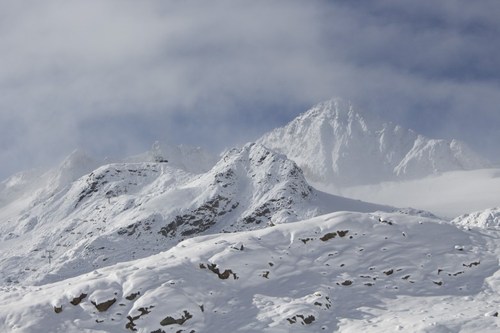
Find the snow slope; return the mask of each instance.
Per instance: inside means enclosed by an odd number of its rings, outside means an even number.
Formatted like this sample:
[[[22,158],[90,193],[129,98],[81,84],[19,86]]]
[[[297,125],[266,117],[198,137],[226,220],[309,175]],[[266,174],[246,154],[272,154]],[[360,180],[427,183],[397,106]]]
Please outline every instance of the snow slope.
[[[9,283],[45,283],[63,279],[116,263],[144,257],[166,250],[184,239],[202,234],[257,229],[271,225],[301,220],[333,211],[346,210],[365,212],[392,208],[343,198],[316,191],[308,185],[300,169],[283,155],[277,154],[260,145],[249,144],[242,148],[228,151],[210,171],[200,174],[189,173],[163,162],[117,163],[102,166],[63,187],[53,187],[49,195],[34,196],[18,205],[16,201],[0,210],[0,280]]]
[[[200,148],[153,145],[151,152],[104,164],[76,150],[58,167],[47,172],[34,170],[14,175],[0,184],[0,332],[237,332],[500,332],[499,208],[500,186],[500,169],[473,170],[489,164],[460,142],[428,139],[412,131],[361,114],[339,99],[319,104],[284,127],[265,135],[258,143],[226,151],[218,161]],[[451,217],[475,210],[482,210],[457,217],[451,223],[432,214]],[[373,204],[326,193],[340,193],[379,204]]]
[[[95,270],[86,274],[52,284],[34,287],[3,286],[0,290],[0,331],[7,332],[201,332],[498,332],[500,328],[500,312],[499,229],[463,229],[436,218],[395,213],[357,213],[339,212],[300,222],[284,224],[259,230],[203,236],[185,240],[168,251],[146,258]]]
[[[464,144],[455,140],[450,141],[430,139],[397,125],[360,113],[348,103],[340,99],[335,99],[318,104],[285,126],[271,131],[257,141],[266,146],[285,154],[303,169],[306,177],[312,184],[328,184],[342,187],[376,183],[389,180],[412,179],[447,171],[475,169],[487,167],[489,163],[472,151]]]
[[[161,145],[156,141],[151,150],[135,156],[127,157],[121,160],[117,160],[113,161],[108,159],[104,161],[90,157],[87,153],[80,150],[73,151],[59,166],[47,171],[34,169],[17,173],[0,183],[0,208],[16,201],[19,207],[19,199],[32,200],[36,197],[39,201],[45,200],[52,195],[70,184],[82,176],[94,170],[100,166],[113,163],[136,163],[153,162],[160,157],[172,167],[192,173],[204,173],[211,169],[217,161],[217,157],[212,155],[202,148],[185,145]]]

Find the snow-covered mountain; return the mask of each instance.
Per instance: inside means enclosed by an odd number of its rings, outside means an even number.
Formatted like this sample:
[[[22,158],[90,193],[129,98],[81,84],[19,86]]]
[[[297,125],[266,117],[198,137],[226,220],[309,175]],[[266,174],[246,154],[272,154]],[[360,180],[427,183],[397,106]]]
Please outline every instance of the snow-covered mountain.
[[[475,212],[462,215],[452,220],[452,223],[459,225],[471,227],[494,228],[500,228],[500,207],[488,209],[481,211]]]
[[[297,165],[283,155],[275,153],[259,144],[249,144],[241,148],[228,151],[212,169],[205,173],[195,174],[170,166],[168,162],[116,163],[104,165],[64,186],[52,187],[49,196],[44,190],[24,201],[14,201],[0,210],[0,280],[12,283],[19,281],[34,283],[44,283],[70,277],[119,262],[145,257],[165,250],[182,240],[196,235],[257,229],[272,225],[301,220],[329,212],[344,210],[367,212],[378,210],[392,210],[388,206],[375,205],[318,192],[309,186]],[[82,172],[81,165],[65,161],[63,165],[73,177]]]
[[[36,197],[41,202],[70,184],[77,179],[103,165],[113,163],[168,162],[169,166],[193,173],[204,173],[211,169],[218,160],[218,157],[211,154],[202,148],[185,145],[178,145],[160,144],[156,141],[151,150],[138,155],[132,156],[117,160],[101,160],[90,157],[86,152],[79,150],[73,151],[58,167],[48,170],[34,169],[17,173],[0,183],[0,208],[15,201],[19,204],[22,199],[29,201]]]
[[[334,99],[318,104],[285,126],[274,130],[264,135],[257,142],[285,154],[302,168],[307,179],[313,183],[330,184],[341,186],[349,186],[374,183],[390,180],[417,178],[446,171],[483,168],[490,164],[463,143],[456,140],[451,141],[430,139],[397,125],[382,121],[370,115],[361,113],[354,109],[351,104],[340,99]]]
[[[265,135],[259,142],[228,150],[218,159],[200,148],[154,144],[150,152],[118,160],[97,161],[77,150],[55,168],[46,172],[35,170],[19,173],[0,183],[0,332],[9,332],[227,332],[381,332],[398,331],[421,332],[499,332],[500,277],[499,208],[492,208],[446,221],[420,209],[441,208],[435,212],[497,205],[499,169],[444,172],[450,170],[469,170],[489,165],[459,141],[432,140],[396,125],[361,114],[339,99],[319,104],[284,127]],[[399,209],[328,194],[311,187],[308,181],[323,189],[337,188],[342,192],[369,201],[418,204],[416,208]]]
[[[301,222],[284,224],[260,230],[211,235],[187,239],[168,251],[147,258],[103,268],[67,280],[41,286],[5,286],[0,288],[0,331],[5,332],[159,332],[471,332],[499,332],[500,283],[498,229],[461,228],[436,218],[395,213],[353,213],[343,212],[326,215]],[[135,250],[134,243],[125,242],[131,252]]]

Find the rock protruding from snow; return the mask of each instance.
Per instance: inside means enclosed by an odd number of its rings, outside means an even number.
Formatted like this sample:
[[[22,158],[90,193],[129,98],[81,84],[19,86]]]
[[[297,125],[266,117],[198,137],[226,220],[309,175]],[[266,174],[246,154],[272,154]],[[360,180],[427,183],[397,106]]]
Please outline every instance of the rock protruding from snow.
[[[500,208],[496,207],[498,208],[493,208],[482,211],[462,215],[452,220],[452,224],[453,223],[464,226],[472,226],[476,227],[489,228],[496,227],[496,228],[500,227]]]
[[[340,212],[304,221],[258,230],[191,238],[166,251],[150,257],[97,269],[71,279],[40,286],[4,286],[0,295],[0,332],[121,332],[125,331],[150,332],[294,332],[498,332],[498,244],[498,230],[465,230],[442,220],[404,214],[375,212],[371,214]]]
[[[351,104],[340,99],[334,99],[319,104],[293,120],[286,126],[278,128],[263,136],[258,142],[268,147],[285,154],[302,168],[308,180],[314,183],[327,183],[339,186],[350,186],[373,183],[388,180],[417,178],[446,171],[481,168],[490,164],[459,141],[432,140],[400,126],[361,114],[354,109]]]
[[[301,169],[292,161],[288,159],[283,155],[275,153],[261,145],[252,143],[245,146],[241,149],[234,149],[227,152],[213,169],[211,173],[222,192],[232,197],[241,197],[240,204],[245,206],[240,223],[249,224],[259,224],[265,222],[276,224],[299,219],[316,214],[309,209],[317,210],[317,208],[307,207],[312,198],[313,191],[306,181]]]
[[[177,237],[184,238],[203,233],[228,232],[257,229],[312,217],[328,211],[347,210],[371,211],[388,208],[329,195],[314,190],[307,182],[301,169],[284,155],[278,154],[259,144],[250,143],[241,148],[235,148],[224,153],[221,159],[210,171],[191,181],[187,187],[198,188],[200,192],[193,200],[193,205],[182,211],[161,228],[160,233],[166,237],[173,238]]]
[[[171,166],[169,162],[115,163],[102,166],[63,187],[57,185],[50,196],[40,196],[17,213],[13,212],[0,221],[0,235],[5,251],[0,251],[0,279],[35,283],[50,282],[123,261],[144,257],[164,251],[184,239],[198,235],[259,229],[283,223],[292,222],[339,210],[370,212],[392,208],[339,197],[313,190],[306,181],[301,169],[284,155],[276,153],[258,144],[248,144],[244,147],[227,151],[221,159],[210,171],[200,174],[193,174]],[[71,170],[72,162],[67,162],[61,170]],[[51,265],[47,265],[48,252],[51,257]]]

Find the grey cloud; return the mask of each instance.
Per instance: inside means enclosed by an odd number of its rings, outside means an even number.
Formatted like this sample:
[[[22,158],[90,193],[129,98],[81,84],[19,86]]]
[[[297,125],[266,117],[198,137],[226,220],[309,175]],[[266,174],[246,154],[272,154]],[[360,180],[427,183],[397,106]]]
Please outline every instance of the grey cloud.
[[[252,139],[275,126],[281,125],[312,104],[334,96],[349,98],[359,107],[433,136],[459,136],[490,154],[499,153],[495,145],[483,143],[500,141],[498,130],[500,97],[498,91],[500,63],[496,54],[500,47],[496,37],[500,27],[497,19],[500,6],[496,1],[485,1],[481,6],[469,1],[378,1],[212,1],[208,2],[174,1],[26,1],[0,4],[0,89],[0,160],[6,161],[0,171],[1,178],[18,169],[51,162],[79,146],[101,155],[134,153],[147,148],[156,139],[177,143],[214,145],[215,150]],[[470,128],[478,128],[485,136],[477,136]]]

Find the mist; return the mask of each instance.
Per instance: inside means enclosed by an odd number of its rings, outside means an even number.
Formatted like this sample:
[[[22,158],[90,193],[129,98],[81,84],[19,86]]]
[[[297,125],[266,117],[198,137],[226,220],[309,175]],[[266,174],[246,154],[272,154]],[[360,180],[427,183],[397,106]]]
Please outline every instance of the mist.
[[[255,139],[275,127],[283,125],[314,104],[333,97],[348,99],[358,108],[435,138],[458,138],[494,161],[499,161],[500,121],[500,58],[499,23],[500,2],[484,1],[479,5],[469,1],[421,1],[414,3],[395,1],[221,1],[202,2],[184,1],[90,1],[82,2],[64,1],[44,1],[4,2],[0,4],[0,23],[0,84],[2,91],[0,98],[0,180],[19,170],[53,165],[77,147],[97,156],[123,156],[147,150],[154,141],[202,146],[214,152]]]

